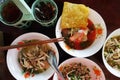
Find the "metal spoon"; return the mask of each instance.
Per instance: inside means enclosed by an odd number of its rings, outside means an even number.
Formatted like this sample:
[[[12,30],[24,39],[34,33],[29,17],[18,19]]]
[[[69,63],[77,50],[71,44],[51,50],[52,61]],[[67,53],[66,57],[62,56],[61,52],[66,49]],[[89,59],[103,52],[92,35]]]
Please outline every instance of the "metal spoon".
[[[49,55],[48,61],[51,67],[52,67],[59,77],[59,80],[65,80],[61,72],[58,70],[57,65],[57,60],[55,54],[51,51],[50,50]]]
[[[40,14],[42,18],[45,18],[44,14],[41,10],[40,12],[40,9],[36,7],[35,10]]]

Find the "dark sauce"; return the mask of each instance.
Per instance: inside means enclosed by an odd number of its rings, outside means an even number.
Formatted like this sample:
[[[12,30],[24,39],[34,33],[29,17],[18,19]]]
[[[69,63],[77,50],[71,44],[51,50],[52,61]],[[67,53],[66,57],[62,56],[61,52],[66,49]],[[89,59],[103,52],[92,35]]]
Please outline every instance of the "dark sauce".
[[[34,7],[40,10],[39,11],[35,9],[35,13],[38,19],[41,20],[48,20],[52,19],[52,18],[55,14],[55,7],[49,2],[45,3],[43,2],[38,3],[41,4]]]
[[[22,17],[22,13],[16,5],[11,1],[9,2],[4,6],[3,7],[2,12],[1,10],[1,15],[4,21],[8,23],[12,23],[16,22]]]

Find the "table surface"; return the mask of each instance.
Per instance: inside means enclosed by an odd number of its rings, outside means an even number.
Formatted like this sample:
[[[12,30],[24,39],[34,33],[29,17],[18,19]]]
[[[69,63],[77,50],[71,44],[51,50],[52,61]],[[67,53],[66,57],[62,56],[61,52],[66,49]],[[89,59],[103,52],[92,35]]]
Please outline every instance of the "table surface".
[[[63,4],[65,1],[69,1],[70,2],[84,4],[97,11],[103,18],[106,24],[107,30],[107,36],[113,31],[118,28],[120,27],[120,9],[119,4],[120,6],[120,0],[54,0],[56,3],[58,7],[59,10],[58,19],[59,17],[60,16],[62,12]],[[38,23],[34,21],[33,21],[30,27],[26,29],[20,29],[13,27],[4,25],[4,24],[0,22],[0,31],[3,31],[4,37],[4,45],[10,45],[13,40],[17,37],[24,33],[31,32],[38,32],[46,35],[50,37],[50,38],[54,38],[55,36],[55,25],[48,28],[44,27],[43,27]],[[102,50],[99,50],[96,54],[90,57],[87,57],[87,58],[92,60],[98,64],[102,69],[105,75],[106,79],[107,80],[120,80],[120,78],[118,78],[111,74],[105,67],[102,60],[102,54],[101,56]],[[6,55],[7,51],[4,52],[5,54],[0,53],[0,55],[4,55],[1,57],[0,58],[0,80],[15,80],[15,79],[10,73],[7,67],[6,60]],[[60,63],[67,59],[73,57],[69,55],[64,52],[57,43],[55,44],[57,45],[60,55],[60,59],[59,63]],[[31,6],[31,5],[34,0],[30,0],[32,1],[29,3],[30,8]],[[49,79],[52,80],[52,79],[53,78]]]

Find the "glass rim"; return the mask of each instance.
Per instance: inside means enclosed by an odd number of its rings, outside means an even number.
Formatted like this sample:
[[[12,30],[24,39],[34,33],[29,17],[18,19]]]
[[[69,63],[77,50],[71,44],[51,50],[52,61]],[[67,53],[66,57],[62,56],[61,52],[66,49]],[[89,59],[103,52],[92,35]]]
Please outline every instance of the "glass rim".
[[[10,0],[7,1],[3,4],[1,4],[0,9],[0,21],[4,23],[5,24],[12,24],[16,23],[22,19],[23,13],[22,12],[16,5],[13,1],[8,1]],[[16,20],[10,22],[4,19],[2,15],[2,9],[10,2],[11,2],[19,9],[20,13],[20,14],[17,18]]]
[[[58,8],[56,4],[53,0],[42,0],[40,1],[38,0],[34,2],[32,8],[32,13],[34,17],[38,22],[43,24],[45,23],[47,23],[45,24],[50,23],[56,20],[57,18],[58,12]],[[37,17],[35,13],[35,8],[34,10],[35,6],[39,3],[37,2],[50,2],[55,8],[54,16],[52,17],[48,20],[41,20]]]

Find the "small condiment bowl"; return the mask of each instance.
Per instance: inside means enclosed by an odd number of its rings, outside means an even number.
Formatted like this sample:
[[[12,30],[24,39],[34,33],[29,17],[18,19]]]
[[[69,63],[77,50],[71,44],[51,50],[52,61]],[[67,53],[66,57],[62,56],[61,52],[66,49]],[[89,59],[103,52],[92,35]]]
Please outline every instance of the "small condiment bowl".
[[[58,8],[56,4],[53,0],[37,0],[33,3],[32,8],[32,13],[34,17],[35,20],[43,26],[48,27],[54,25],[54,24],[56,21],[58,13]]]

